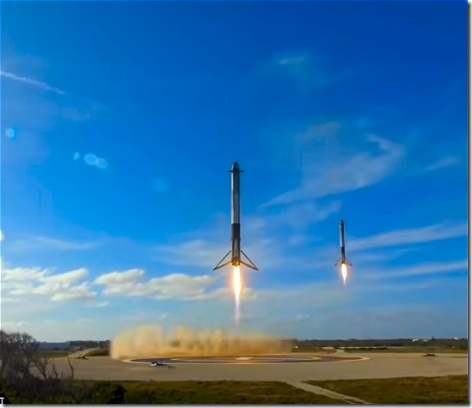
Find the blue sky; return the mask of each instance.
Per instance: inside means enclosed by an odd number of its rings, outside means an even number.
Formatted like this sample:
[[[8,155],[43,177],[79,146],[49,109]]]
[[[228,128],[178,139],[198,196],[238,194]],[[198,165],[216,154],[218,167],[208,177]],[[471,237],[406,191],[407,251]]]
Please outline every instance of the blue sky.
[[[146,2],[56,2],[18,3],[2,3],[1,52],[1,133],[2,327],[29,331],[41,340],[93,339],[110,338],[123,329],[140,324],[266,332],[308,338],[468,336],[467,2],[293,2]],[[230,166],[236,160],[242,166],[242,245],[261,272],[244,271],[242,318],[239,328],[234,327],[229,271],[211,271],[230,246]],[[338,220],[346,222],[347,256],[354,265],[345,288],[334,265],[338,258]]]

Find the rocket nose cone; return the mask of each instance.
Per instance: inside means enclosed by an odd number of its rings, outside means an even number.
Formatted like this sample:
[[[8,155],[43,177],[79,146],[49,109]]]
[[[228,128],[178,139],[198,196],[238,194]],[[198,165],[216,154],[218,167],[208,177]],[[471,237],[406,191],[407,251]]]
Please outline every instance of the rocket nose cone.
[[[235,161],[232,167],[233,170],[236,169],[240,168],[239,167],[238,163],[236,162]]]

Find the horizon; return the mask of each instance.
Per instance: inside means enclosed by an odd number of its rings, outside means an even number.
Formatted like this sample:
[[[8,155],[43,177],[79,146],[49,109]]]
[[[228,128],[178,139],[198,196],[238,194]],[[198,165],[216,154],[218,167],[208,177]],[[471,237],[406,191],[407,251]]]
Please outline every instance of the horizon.
[[[357,338],[453,337],[468,338],[468,20],[466,2],[367,2],[256,2],[8,2],[2,4],[1,50],[2,143],[1,304],[1,325],[5,330],[24,331],[44,340],[79,337],[110,338],[133,326],[157,325],[168,331],[180,324],[196,331],[216,329],[297,337]],[[230,167],[236,160],[241,168],[241,247],[261,271],[242,270],[241,322],[236,327],[229,270],[211,271],[230,247]],[[345,286],[334,264],[339,258],[338,222],[345,220],[347,258],[352,264]]]
[[[286,337],[287,340],[293,340],[298,342],[309,341],[324,341],[328,342],[339,341],[389,341],[412,340],[434,341],[449,340],[456,340],[454,341],[468,340],[468,337],[446,337],[444,338],[432,336],[428,338],[405,337],[403,338],[332,338],[328,339],[312,338],[294,338]],[[63,341],[41,341],[36,339],[37,342],[42,343],[60,343],[83,342],[97,342],[95,343],[111,342],[114,340],[112,339],[90,340],[84,339],[75,339]]]

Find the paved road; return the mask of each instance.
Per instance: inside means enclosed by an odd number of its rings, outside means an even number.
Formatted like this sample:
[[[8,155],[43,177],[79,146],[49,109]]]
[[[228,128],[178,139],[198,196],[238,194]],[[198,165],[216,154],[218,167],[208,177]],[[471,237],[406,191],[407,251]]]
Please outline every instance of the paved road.
[[[88,348],[83,350],[77,351],[69,355],[69,358],[75,358],[85,356],[90,352],[96,350],[96,348]]]
[[[108,357],[91,357],[87,360],[71,360],[74,370],[75,378],[80,379],[103,380],[130,380],[147,381],[151,380],[170,381],[195,380],[206,381],[218,380],[259,381],[285,381],[324,380],[374,378],[385,378],[415,376],[434,376],[468,374],[468,356],[455,354],[439,354],[435,357],[424,357],[419,353],[365,353],[369,360],[359,361],[353,361],[300,363],[264,364],[238,364],[234,365],[218,364],[201,364],[175,365],[171,371],[165,367],[152,367],[146,364],[127,363],[113,360]],[[55,359],[57,367],[67,375],[68,368],[66,359],[62,358]]]
[[[310,392],[321,395],[331,398],[340,400],[345,402],[349,404],[353,404],[357,405],[362,404],[370,404],[370,403],[361,399],[354,397],[342,394],[317,386],[308,384],[301,382],[292,381],[288,381],[287,384],[305,391]]]
[[[290,355],[282,355],[243,357],[231,356],[207,357],[191,357],[161,358],[157,357],[151,358],[142,358],[129,360],[128,362],[133,363],[149,364],[154,361],[159,361],[169,365],[196,364],[200,365],[217,364],[231,365],[264,364],[275,364],[298,363],[329,362],[333,362],[343,360],[357,360],[360,358],[354,357],[336,357],[328,355],[315,356],[311,355],[292,354]]]

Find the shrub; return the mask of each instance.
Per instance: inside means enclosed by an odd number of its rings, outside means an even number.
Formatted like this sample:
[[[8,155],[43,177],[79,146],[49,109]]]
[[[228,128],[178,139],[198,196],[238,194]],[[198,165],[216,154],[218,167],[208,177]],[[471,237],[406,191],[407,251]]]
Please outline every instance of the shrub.
[[[109,382],[102,382],[100,383],[95,383],[90,390],[88,399],[90,400],[90,403],[97,404],[121,404],[124,402],[125,398],[126,389],[120,384]]]
[[[103,348],[99,349],[91,350],[91,351],[87,353],[87,357],[102,356],[108,356],[109,354],[109,349],[106,349]]]

